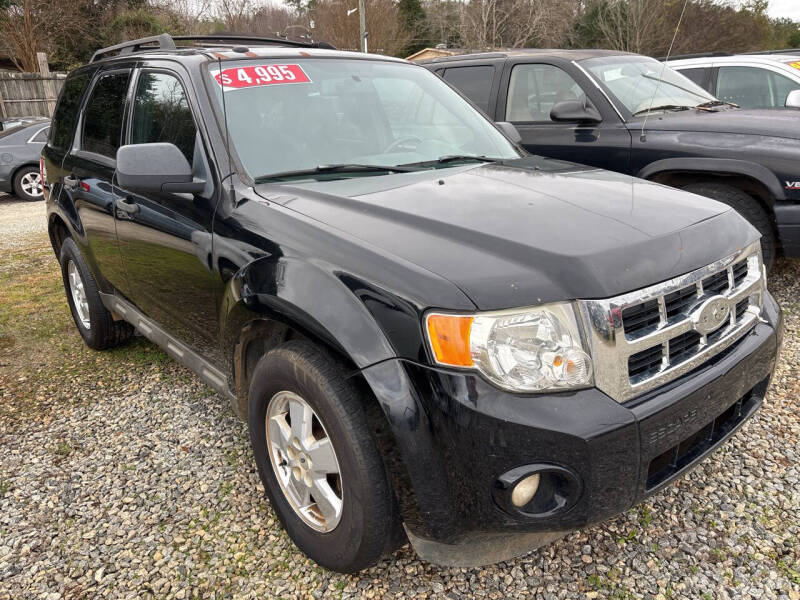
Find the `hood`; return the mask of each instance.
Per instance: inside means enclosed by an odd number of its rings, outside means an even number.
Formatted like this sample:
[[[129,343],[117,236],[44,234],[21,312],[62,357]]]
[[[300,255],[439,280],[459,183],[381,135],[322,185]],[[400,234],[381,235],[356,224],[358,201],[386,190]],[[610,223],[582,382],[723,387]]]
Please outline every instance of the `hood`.
[[[448,279],[464,291],[479,309],[486,310],[533,305],[556,300],[608,297],[659,282],[715,261],[757,238],[757,232],[727,206],[705,198],[619,174],[533,157],[515,162],[514,166],[495,164],[295,185],[260,185],[255,190],[264,197],[338,229]]]
[[[714,111],[690,110],[666,113],[657,117],[651,116],[647,118],[646,130],[707,132],[758,135],[800,139],[800,109],[779,109],[733,109]],[[627,123],[627,128],[637,131],[641,130],[643,119],[638,119]]]

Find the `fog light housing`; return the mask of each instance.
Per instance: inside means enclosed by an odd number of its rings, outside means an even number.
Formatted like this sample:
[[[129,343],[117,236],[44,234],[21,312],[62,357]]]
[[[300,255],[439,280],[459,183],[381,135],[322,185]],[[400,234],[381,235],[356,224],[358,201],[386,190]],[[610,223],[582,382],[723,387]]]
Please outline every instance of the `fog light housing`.
[[[557,465],[544,463],[521,466],[504,473],[495,482],[492,494],[496,504],[509,513],[518,517],[538,519],[545,519],[569,510],[578,500],[582,492],[582,485],[578,476],[569,469]]]
[[[514,487],[511,494],[511,501],[514,506],[521,508],[528,504],[532,499],[538,489],[540,480],[540,473],[535,473],[535,474],[527,476],[517,483]]]

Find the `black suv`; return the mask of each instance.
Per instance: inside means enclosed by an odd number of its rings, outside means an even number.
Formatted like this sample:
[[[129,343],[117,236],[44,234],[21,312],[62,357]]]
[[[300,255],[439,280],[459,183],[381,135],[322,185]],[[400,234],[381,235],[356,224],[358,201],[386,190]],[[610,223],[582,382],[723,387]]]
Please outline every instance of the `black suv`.
[[[408,538],[422,558],[445,564],[473,565],[504,559],[629,508],[689,469],[728,438],[759,408],[773,372],[782,332],[781,311],[767,290],[757,231],[728,206],[639,179],[525,154],[495,125],[431,72],[400,60],[261,39],[177,40],[165,35],[105,50],[67,78],[43,155],[49,230],[76,326],[89,347],[102,350],[124,342],[137,329],[230,400],[235,412],[248,422],[255,461],[273,508],[298,547],[326,568],[351,572],[367,566]]]
[[[729,204],[744,216],[761,232],[763,256],[768,268],[779,253],[789,257],[800,257],[800,119],[795,112],[775,110],[740,110],[717,99],[687,78],[654,59],[635,54],[602,50],[518,50],[446,57],[422,63],[461,91],[492,119],[514,123],[522,138],[522,146],[534,153],[621,172],[690,191]]]

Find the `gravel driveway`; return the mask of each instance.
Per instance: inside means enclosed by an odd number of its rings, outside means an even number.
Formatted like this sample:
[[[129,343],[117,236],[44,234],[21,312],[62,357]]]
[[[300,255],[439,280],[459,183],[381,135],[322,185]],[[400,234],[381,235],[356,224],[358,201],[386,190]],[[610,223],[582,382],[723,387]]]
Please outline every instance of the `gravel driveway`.
[[[43,206],[0,199],[0,599],[55,598],[534,598],[761,598],[800,599],[800,345],[800,261],[780,261],[769,283],[786,311],[787,333],[780,366],[763,410],[728,444],[688,476],[624,515],[571,535],[524,558],[481,569],[443,569],[419,561],[407,546],[362,575],[350,577],[325,572],[300,554],[277,523],[255,472],[245,426],[234,417],[226,402],[140,337],[124,348],[100,354],[85,349],[69,318],[55,261],[43,230]]]

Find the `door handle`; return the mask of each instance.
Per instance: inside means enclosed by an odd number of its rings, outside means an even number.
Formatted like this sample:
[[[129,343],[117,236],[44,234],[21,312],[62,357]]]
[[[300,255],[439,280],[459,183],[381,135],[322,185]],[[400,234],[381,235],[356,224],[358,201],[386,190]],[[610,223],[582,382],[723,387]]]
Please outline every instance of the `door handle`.
[[[77,177],[69,175],[63,178],[63,185],[65,189],[72,191],[77,190],[81,181]]]
[[[138,213],[141,207],[136,203],[129,196],[124,198],[120,198],[116,200],[115,204],[118,209],[128,214],[132,215]]]

